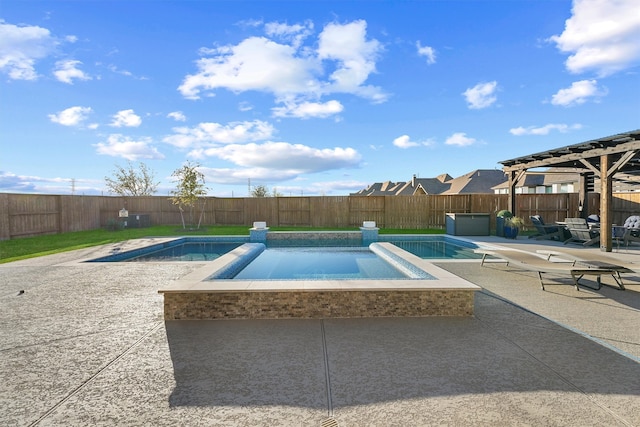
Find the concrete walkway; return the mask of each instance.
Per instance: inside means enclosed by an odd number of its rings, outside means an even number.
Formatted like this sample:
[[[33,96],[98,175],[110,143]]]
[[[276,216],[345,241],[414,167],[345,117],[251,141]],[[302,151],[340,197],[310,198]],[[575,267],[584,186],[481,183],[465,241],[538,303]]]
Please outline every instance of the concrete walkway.
[[[162,426],[424,426],[437,425],[512,426],[639,426],[640,418],[640,277],[628,277],[626,292],[603,286],[602,291],[578,290],[568,284],[551,285],[541,291],[536,275],[496,264],[481,268],[478,262],[443,262],[438,265],[485,288],[477,294],[474,318],[411,318],[238,321],[163,321],[159,284],[179,279],[201,265],[194,263],[73,264],[69,262],[100,251],[96,248],[0,265],[0,425],[23,426],[147,425]],[[631,260],[640,260],[639,252],[622,252],[614,255]],[[518,241],[507,243],[535,249],[539,242]]]

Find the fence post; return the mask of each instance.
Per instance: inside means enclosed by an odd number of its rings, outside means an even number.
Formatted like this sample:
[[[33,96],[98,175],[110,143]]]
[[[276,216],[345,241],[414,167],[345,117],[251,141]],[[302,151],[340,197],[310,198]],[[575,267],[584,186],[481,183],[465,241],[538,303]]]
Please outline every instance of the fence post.
[[[0,240],[7,240],[11,238],[10,222],[9,207],[9,194],[0,194]]]

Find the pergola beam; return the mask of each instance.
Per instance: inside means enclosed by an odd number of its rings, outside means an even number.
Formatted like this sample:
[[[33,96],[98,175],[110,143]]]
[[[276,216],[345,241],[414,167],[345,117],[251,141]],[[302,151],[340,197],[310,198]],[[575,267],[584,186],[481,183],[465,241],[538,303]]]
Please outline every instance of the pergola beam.
[[[516,185],[528,169],[548,167],[552,166],[577,169],[581,169],[587,172],[580,172],[580,199],[586,207],[587,193],[586,185],[588,175],[593,174],[600,178],[600,192],[601,250],[610,252],[612,248],[611,234],[612,210],[612,183],[616,173],[625,173],[631,176],[640,174],[640,129],[631,132],[619,134],[547,151],[500,162],[509,178],[509,209],[515,213],[516,201]],[[584,217],[588,212],[582,212]]]
[[[566,150],[551,150],[546,153],[541,153],[537,155],[531,155],[503,162],[500,162],[506,166],[502,169],[506,172],[513,170],[518,170],[552,166],[560,164],[577,163],[584,159],[597,159],[602,156],[629,152],[638,150],[640,142],[640,135],[638,139],[619,144],[615,146],[601,148],[595,147],[590,149],[572,150],[565,155]],[[511,162],[515,162],[512,164],[506,164]],[[560,155],[554,155],[555,152]]]

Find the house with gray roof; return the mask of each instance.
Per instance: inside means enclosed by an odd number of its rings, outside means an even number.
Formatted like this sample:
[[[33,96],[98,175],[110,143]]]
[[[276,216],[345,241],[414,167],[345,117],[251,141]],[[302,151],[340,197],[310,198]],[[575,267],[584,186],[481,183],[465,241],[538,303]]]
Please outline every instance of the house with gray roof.
[[[404,182],[393,182],[389,181],[378,183],[374,183],[365,189],[349,194],[353,196],[414,195],[464,194],[479,193],[494,193],[493,187],[508,180],[503,171],[499,170],[483,169],[478,169],[456,178],[452,178],[449,174],[441,174],[434,178],[418,178],[415,174],[410,181]]]

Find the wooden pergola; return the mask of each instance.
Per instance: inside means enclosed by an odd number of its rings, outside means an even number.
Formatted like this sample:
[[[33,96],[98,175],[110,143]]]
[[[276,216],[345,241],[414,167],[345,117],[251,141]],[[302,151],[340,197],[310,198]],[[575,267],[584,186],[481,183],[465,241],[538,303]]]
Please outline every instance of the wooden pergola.
[[[600,178],[600,191],[601,251],[612,252],[612,185],[616,175],[633,180],[640,178],[640,129],[631,131],[529,155],[499,162],[503,165],[503,170],[508,175],[509,193],[509,210],[516,213],[515,190],[518,183],[528,169],[549,167],[564,168],[580,174],[579,195],[581,206],[587,206],[588,188],[595,178]],[[589,214],[584,210],[583,215]]]

